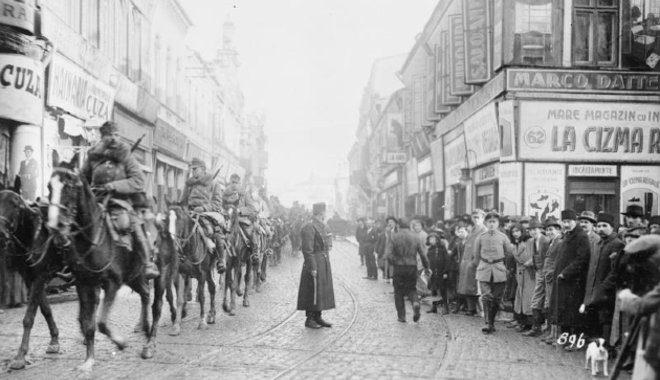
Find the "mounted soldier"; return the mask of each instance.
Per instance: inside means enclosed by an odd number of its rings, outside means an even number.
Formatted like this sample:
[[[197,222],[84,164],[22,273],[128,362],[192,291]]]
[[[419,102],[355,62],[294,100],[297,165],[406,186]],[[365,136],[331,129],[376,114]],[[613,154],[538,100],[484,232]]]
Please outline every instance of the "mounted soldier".
[[[117,229],[119,234],[123,233],[121,229],[132,232],[133,240],[144,265],[144,274],[147,279],[158,277],[159,271],[151,259],[156,253],[147,238],[143,226],[144,222],[133,208],[137,199],[145,199],[143,192],[145,180],[142,170],[137,160],[132,154],[130,146],[120,140],[118,128],[114,122],[108,121],[100,127],[101,141],[89,149],[86,160],[82,168],[82,174],[92,187],[111,194],[111,198],[108,204],[115,211],[119,211],[111,217],[117,221],[114,226],[108,227]],[[122,228],[121,224],[128,225]]]
[[[201,216],[199,221],[205,236],[211,240],[213,244],[206,244],[213,246],[217,259],[216,270],[221,274],[225,272],[225,262],[223,245],[224,239],[224,231],[226,223],[223,213],[223,207],[222,190],[214,180],[214,176],[210,174],[206,173],[206,162],[194,157],[191,163],[192,177],[187,180],[181,197],[180,204],[188,206],[189,210]]]
[[[230,176],[230,182],[224,192],[222,197],[225,209],[232,209],[238,213],[238,221],[244,236],[251,249],[258,246],[255,226],[259,209],[251,193],[251,189],[247,186],[242,185],[240,176],[235,173]]]

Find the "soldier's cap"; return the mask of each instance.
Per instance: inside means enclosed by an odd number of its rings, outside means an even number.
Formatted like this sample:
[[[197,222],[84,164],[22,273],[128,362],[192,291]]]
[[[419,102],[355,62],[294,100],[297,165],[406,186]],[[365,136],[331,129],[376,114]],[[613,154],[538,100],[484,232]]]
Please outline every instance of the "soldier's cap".
[[[566,209],[561,211],[561,220],[577,220],[577,215],[575,211],[570,209]]]
[[[24,153],[25,151],[29,151],[34,152],[33,147],[30,145],[26,145],[24,149]]]
[[[532,218],[528,216],[522,216],[519,221],[521,223],[528,223],[530,222]]]
[[[206,168],[206,163],[202,160],[198,158],[193,158],[191,164],[191,168],[202,167],[202,168]]]
[[[596,215],[591,211],[584,211],[578,216],[578,220],[587,220],[594,224],[595,224],[599,221],[596,219]]]
[[[230,175],[230,181],[240,181],[240,176],[238,174],[234,173]],[[294,206],[296,203],[297,202],[294,202]]]
[[[660,215],[653,215],[655,216],[651,216],[650,220],[649,218],[648,226],[655,225],[653,224],[658,225],[660,226]]]
[[[100,133],[103,137],[103,135],[108,135],[119,131],[119,130],[115,122],[111,121],[106,121],[100,128]]]
[[[636,217],[642,217],[644,216],[643,209],[641,206],[637,205],[630,205],[626,207],[626,212],[621,214],[627,217],[635,218]]]
[[[642,226],[637,226],[639,227],[634,227],[629,229],[625,231],[624,236],[625,237],[638,237],[649,234],[647,228]]]
[[[479,216],[483,217],[485,214],[485,212],[481,209],[476,209],[472,211],[471,215],[474,216]]]
[[[312,209],[312,211],[313,215],[317,215],[321,213],[326,211],[326,204],[322,202],[318,203],[313,204]]]
[[[606,223],[610,225],[610,226],[614,228],[615,226],[615,217],[609,213],[601,212],[598,215],[596,224],[597,223]]]
[[[486,215],[484,220],[487,221],[491,219],[494,219],[498,221],[499,223],[500,217],[499,213],[494,212],[490,212],[487,214]]]

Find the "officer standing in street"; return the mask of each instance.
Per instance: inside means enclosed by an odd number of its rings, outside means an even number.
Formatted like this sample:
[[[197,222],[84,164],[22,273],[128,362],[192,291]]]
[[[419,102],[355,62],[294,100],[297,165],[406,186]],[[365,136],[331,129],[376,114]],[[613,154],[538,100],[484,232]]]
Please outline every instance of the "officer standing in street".
[[[324,328],[333,326],[322,318],[322,311],[335,308],[335,304],[332,274],[328,253],[332,247],[332,241],[327,227],[324,222],[326,210],[325,203],[318,203],[313,205],[313,215],[312,220],[307,222],[301,230],[301,248],[304,258],[297,303],[297,310],[306,310],[306,317],[305,327],[315,329]]]

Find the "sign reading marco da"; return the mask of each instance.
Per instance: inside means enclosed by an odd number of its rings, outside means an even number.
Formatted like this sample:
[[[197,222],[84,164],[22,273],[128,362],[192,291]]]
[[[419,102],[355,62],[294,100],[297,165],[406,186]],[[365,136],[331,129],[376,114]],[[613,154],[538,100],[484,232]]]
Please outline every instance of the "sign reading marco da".
[[[565,70],[521,69],[507,69],[507,90],[516,91],[549,91],[603,93],[628,93],[657,95],[660,90],[660,73],[646,72],[600,71],[579,70],[581,71]]]

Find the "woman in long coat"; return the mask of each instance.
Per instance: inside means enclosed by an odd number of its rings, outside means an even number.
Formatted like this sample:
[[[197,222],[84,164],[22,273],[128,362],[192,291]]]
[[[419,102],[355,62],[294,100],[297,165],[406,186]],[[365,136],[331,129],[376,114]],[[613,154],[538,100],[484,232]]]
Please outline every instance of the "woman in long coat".
[[[532,312],[531,303],[536,283],[536,276],[533,259],[534,245],[534,239],[524,239],[522,228],[519,224],[513,226],[511,230],[512,242],[514,246],[513,255],[516,262],[516,279],[517,285],[514,304],[514,313],[518,316],[520,325],[516,331],[523,332],[529,330],[532,324]]]
[[[479,210],[475,210],[472,215],[474,225],[465,242],[463,254],[459,270],[459,279],[457,293],[465,297],[468,306],[467,315],[475,315],[477,312],[476,308],[478,301],[478,289],[476,277],[476,267],[472,265],[475,254],[475,243],[478,237],[487,231],[486,227],[483,225],[484,215],[483,211]]]

